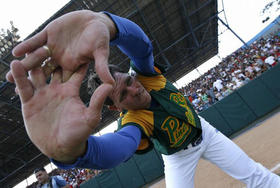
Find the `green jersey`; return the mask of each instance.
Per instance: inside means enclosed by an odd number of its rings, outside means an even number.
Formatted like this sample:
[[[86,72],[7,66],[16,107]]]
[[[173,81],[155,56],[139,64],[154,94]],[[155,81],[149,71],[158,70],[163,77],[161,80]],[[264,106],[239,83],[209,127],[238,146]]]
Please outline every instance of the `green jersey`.
[[[176,87],[175,87],[161,74],[149,76],[146,76],[138,74],[136,77],[144,87],[150,94],[154,103],[156,104],[147,109],[139,110],[133,110],[123,111],[120,116],[119,122],[119,128],[130,125],[138,126],[142,132],[142,138],[139,146],[136,153],[143,153],[148,151],[154,146],[160,153],[168,155],[176,152],[186,147],[196,137],[201,134],[201,129],[200,120],[190,103],[179,91]]]

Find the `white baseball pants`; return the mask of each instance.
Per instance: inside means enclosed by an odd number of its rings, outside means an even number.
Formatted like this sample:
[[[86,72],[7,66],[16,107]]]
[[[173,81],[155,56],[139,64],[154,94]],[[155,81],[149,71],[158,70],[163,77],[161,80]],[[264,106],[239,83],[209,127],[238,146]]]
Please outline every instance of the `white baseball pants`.
[[[167,188],[194,188],[194,176],[196,167],[200,158],[202,157],[207,160],[216,165],[226,173],[234,178],[239,180],[244,183],[250,188],[280,188],[280,177],[270,171],[258,163],[249,158],[238,146],[216,129],[210,125],[207,121],[200,117],[202,129],[202,135],[203,139],[201,143],[195,147],[177,152],[171,155],[162,155],[165,167],[164,169]]]

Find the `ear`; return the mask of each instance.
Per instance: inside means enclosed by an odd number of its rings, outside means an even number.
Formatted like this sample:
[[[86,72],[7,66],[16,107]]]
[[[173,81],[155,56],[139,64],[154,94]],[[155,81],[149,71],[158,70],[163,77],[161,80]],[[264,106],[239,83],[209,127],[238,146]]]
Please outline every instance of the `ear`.
[[[116,111],[117,111],[121,112],[122,110],[114,105],[111,105],[107,106],[109,110]]]

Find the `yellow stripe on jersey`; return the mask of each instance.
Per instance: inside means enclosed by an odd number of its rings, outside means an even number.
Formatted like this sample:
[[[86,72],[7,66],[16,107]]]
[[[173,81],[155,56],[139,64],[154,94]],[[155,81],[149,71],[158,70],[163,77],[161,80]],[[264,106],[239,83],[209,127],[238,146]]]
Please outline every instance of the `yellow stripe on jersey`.
[[[148,148],[149,146],[149,142],[147,138],[142,138],[137,149],[138,150],[144,150]]]
[[[157,73],[161,74],[160,68],[159,70],[158,68],[154,66],[154,69]]]
[[[135,123],[142,127],[145,133],[148,137],[151,136],[152,136],[154,128],[154,118],[153,113],[152,111],[144,110],[129,110],[124,116],[122,119],[121,124],[122,125],[124,125],[128,123]]]
[[[140,80],[140,82],[149,93],[152,90],[159,91],[159,90],[164,88],[166,84],[166,78],[162,75],[151,76],[147,77],[148,76],[137,75],[137,77],[136,77],[139,82]]]

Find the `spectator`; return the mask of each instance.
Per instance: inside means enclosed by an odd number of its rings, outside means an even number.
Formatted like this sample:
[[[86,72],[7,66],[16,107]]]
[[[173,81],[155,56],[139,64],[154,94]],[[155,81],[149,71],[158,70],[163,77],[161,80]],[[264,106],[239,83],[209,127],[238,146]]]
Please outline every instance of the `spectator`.
[[[248,84],[247,83],[251,80],[247,77],[241,77],[240,80],[241,78],[242,85]]]
[[[208,103],[208,95],[207,94],[203,92],[203,95],[202,93],[201,98],[204,103]]]
[[[44,168],[37,168],[39,169],[35,169],[34,173],[36,178],[38,181],[38,183],[37,188],[50,188],[48,187],[55,188],[68,188],[70,187],[66,182],[61,176],[52,176],[50,177]]]
[[[213,83],[213,87],[214,87],[219,91],[223,88],[222,81],[223,80],[218,79]]]
[[[207,94],[210,98],[211,99],[210,102],[212,104],[216,101],[217,101],[214,91],[214,90],[211,86],[211,89],[208,85],[207,88],[206,92]]]
[[[217,91],[215,91],[215,95],[216,97],[219,101],[223,99],[225,97],[222,95],[223,94]]]
[[[265,63],[266,63],[271,66],[273,66],[277,63],[276,62],[273,55],[270,56],[265,59]]]
[[[231,88],[235,87],[234,86],[233,84],[231,87],[226,87],[226,85],[223,89],[223,93],[222,94],[223,96],[227,96],[231,93],[232,93],[233,90]]]

